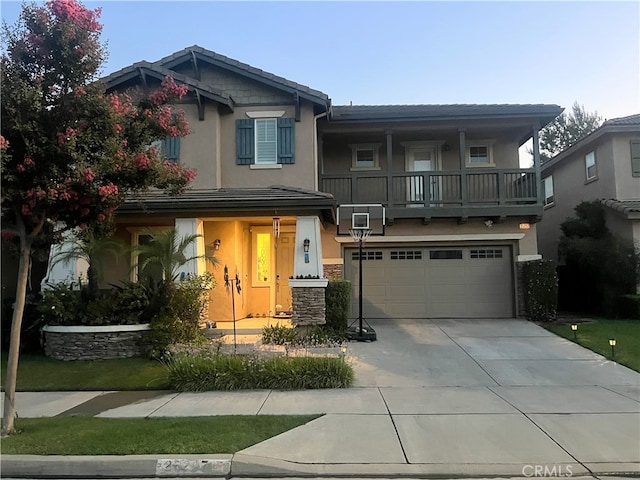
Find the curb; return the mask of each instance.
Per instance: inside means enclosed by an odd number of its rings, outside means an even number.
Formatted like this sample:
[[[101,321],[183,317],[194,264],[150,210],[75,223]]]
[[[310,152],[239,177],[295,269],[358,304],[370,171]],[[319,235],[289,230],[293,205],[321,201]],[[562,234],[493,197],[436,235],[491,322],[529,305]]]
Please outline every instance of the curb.
[[[262,478],[321,477],[343,477],[430,478],[526,478],[521,464],[383,464],[305,464],[239,453],[234,455],[187,455],[170,458],[157,455],[103,456],[49,456],[27,455],[3,455],[0,459],[2,478],[63,478],[76,479],[115,478],[181,478],[224,478],[247,477]],[[591,477],[595,475],[613,475],[637,477],[640,472],[640,463],[625,463],[619,464],[605,463],[587,464],[588,468],[578,463],[555,464],[556,476],[571,477]]]

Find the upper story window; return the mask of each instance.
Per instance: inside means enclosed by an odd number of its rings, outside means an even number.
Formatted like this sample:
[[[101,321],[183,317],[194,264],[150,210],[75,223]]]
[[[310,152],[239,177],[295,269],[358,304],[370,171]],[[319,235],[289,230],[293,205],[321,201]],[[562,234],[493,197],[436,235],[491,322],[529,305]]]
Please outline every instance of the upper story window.
[[[155,147],[157,151],[160,158],[165,158],[171,162],[178,163],[180,156],[180,137],[166,137],[166,140],[157,140],[151,143],[151,147]]]
[[[381,145],[380,143],[370,143],[368,144],[350,144],[349,146],[352,151],[352,170],[380,170],[379,161],[379,149]]]
[[[632,175],[634,177],[640,177],[640,140],[631,140],[630,143],[631,153]]]
[[[236,165],[260,165],[265,166],[274,165],[291,164],[295,163],[295,134],[294,130],[295,120],[291,118],[252,118],[236,120]]]
[[[470,141],[467,146],[466,151],[467,166],[475,166],[479,167],[494,166],[493,155],[493,141],[481,140],[479,141]]]
[[[553,178],[554,177],[550,176],[543,179],[544,202],[544,206],[546,206],[554,204]]]
[[[595,152],[591,151],[593,152],[586,153],[585,158],[586,180],[590,180],[596,178],[597,174],[596,161],[595,156]]]

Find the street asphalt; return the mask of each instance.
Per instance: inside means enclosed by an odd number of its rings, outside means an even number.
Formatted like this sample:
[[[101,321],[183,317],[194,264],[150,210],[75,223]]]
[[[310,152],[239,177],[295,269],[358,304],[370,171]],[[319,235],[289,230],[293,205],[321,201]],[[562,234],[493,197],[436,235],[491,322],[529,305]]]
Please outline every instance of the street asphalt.
[[[378,342],[350,342],[347,357],[356,372],[356,387],[342,390],[208,392],[204,393],[146,392],[18,392],[16,402],[19,416],[91,415],[101,417],[170,417],[220,415],[325,414],[311,422],[231,455],[189,455],[177,457],[163,455],[82,457],[2,455],[2,477],[34,478],[43,476],[63,478],[134,477],[355,477],[422,478],[545,477],[640,476],[640,375],[526,321],[514,320],[412,320],[375,322]]]

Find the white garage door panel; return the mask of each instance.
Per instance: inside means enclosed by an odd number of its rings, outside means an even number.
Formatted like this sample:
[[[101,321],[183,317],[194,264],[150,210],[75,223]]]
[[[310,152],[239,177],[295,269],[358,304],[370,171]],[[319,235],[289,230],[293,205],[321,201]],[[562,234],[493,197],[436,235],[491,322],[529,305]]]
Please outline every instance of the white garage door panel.
[[[513,312],[512,250],[507,246],[469,247],[424,247],[388,248],[367,247],[363,256],[363,315],[368,318],[434,318],[457,317],[472,318],[495,317],[511,317]],[[348,249],[346,255],[345,276],[352,281],[353,288],[352,303],[352,318],[358,318],[358,256]]]

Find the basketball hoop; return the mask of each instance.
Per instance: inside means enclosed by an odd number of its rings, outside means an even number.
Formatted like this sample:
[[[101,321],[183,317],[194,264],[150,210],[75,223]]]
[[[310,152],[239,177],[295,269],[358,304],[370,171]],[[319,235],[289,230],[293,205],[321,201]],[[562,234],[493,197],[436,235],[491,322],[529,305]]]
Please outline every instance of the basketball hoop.
[[[349,232],[355,243],[359,245],[363,245],[371,234],[372,230],[371,229],[350,229]]]

